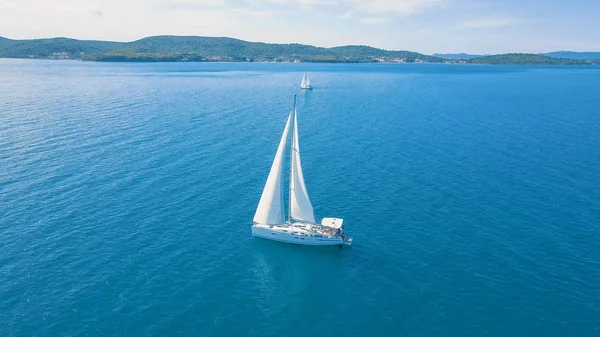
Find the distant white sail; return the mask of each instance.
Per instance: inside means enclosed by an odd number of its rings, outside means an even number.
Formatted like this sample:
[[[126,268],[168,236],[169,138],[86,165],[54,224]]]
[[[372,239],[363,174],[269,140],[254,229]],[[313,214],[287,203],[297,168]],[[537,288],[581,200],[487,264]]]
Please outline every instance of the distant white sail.
[[[310,81],[306,72],[305,72],[302,79],[301,86],[302,89],[308,89],[312,88]]]
[[[288,136],[289,128],[292,118],[292,113],[290,113],[282,136],[268,177],[261,196],[253,221],[262,224],[285,224],[285,219],[283,193],[283,167],[285,150]]]
[[[297,119],[295,108],[293,112],[293,129],[292,140],[291,161],[290,184],[290,217],[294,220],[312,223],[315,223],[314,211],[307,191],[303,175],[300,158]]]

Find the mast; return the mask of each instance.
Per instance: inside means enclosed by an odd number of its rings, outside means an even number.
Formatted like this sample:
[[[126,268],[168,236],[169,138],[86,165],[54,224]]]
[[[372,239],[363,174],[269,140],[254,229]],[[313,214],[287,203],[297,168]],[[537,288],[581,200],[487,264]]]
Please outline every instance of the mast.
[[[297,110],[294,105],[294,109],[291,113],[291,117],[293,120],[290,125],[292,129],[292,133],[290,183],[290,205],[290,217],[292,221],[295,220],[302,222],[315,223],[314,212],[307,190],[302,170],[299,146],[298,124],[297,117]]]
[[[292,217],[291,219],[292,211],[292,184],[291,179],[293,179],[293,164],[290,158],[290,171],[289,191],[288,214],[288,223],[292,226]],[[293,106],[291,116],[291,130],[293,130],[293,126],[295,125],[296,101],[296,94],[293,94]],[[294,133],[292,132],[290,157],[291,159],[293,155],[294,147]],[[292,227],[292,235],[293,233],[293,225]]]

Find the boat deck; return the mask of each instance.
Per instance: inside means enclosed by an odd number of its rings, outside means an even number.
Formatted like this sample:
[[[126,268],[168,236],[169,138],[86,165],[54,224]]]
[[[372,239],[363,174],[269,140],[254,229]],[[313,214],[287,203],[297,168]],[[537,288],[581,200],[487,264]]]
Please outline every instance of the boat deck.
[[[261,237],[266,239],[301,245],[311,245],[326,246],[337,245],[341,247],[341,245],[352,245],[352,239],[344,235],[343,232],[339,233],[334,229],[312,224],[300,224],[288,225],[287,224],[279,225],[269,225],[253,224],[252,229],[253,236]]]
[[[299,223],[294,223],[292,226],[288,225],[256,225],[257,227],[261,227],[273,231],[290,234],[313,237],[337,238],[338,236],[335,231],[336,230],[321,227],[321,226],[313,224]]]

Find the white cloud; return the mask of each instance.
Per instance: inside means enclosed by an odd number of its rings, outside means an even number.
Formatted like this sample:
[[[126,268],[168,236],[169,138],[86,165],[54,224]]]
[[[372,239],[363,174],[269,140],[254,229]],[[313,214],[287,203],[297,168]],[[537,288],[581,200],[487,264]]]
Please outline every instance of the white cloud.
[[[447,0],[264,0],[268,2],[279,4],[295,4],[309,6],[337,6],[351,9],[353,11],[361,12],[371,14],[393,13],[402,14],[408,14],[417,12],[441,5]],[[256,0],[246,0],[255,5],[261,1]]]
[[[347,11],[349,12],[346,12],[338,16],[338,18],[343,19],[349,19],[353,17],[353,13],[351,11]]]
[[[89,10],[90,17],[91,16],[95,18],[100,18],[104,15],[103,11],[99,8],[93,8]]]
[[[469,20],[460,22],[455,27],[461,29],[482,28],[489,28],[510,26],[512,25],[519,24],[521,21],[515,18],[486,18],[484,19]]]
[[[345,0],[345,2],[351,4],[357,11],[361,11],[374,14],[394,12],[400,14],[408,14],[417,12],[441,5],[443,4],[444,0]]]
[[[165,6],[172,6],[175,8],[179,6],[184,7],[192,7],[190,8],[197,7],[197,8],[204,7],[219,7],[227,5],[227,1],[223,0],[158,0],[158,2]]]
[[[229,10],[232,12],[241,14],[246,15],[262,17],[271,16],[273,13],[269,11],[262,11],[254,10],[239,8],[230,8]]]
[[[331,6],[338,5],[341,1],[345,1],[344,0],[338,1],[340,0],[265,0],[266,2],[278,4],[295,4],[311,6],[317,6],[322,5]],[[254,0],[250,0],[250,2],[254,4],[257,4],[261,1]]]
[[[360,19],[361,22],[366,24],[370,24],[379,25],[383,24],[387,22],[387,19],[380,17],[365,17]]]
[[[172,0],[53,0],[52,2],[44,0],[21,0],[13,2],[14,6],[10,8],[0,7],[0,33],[9,38],[22,39],[63,36],[81,39],[93,39],[127,41],[135,40],[147,36],[169,34],[175,35],[240,36],[239,22],[245,17],[246,22],[251,22],[255,16],[209,6],[201,10],[182,10],[176,7],[168,7]],[[214,5],[215,1],[195,0],[196,4],[204,3]]]
[[[378,0],[268,0],[0,0],[0,35],[16,39],[42,38],[62,36],[80,39],[130,41],[153,35],[175,35],[228,36],[245,40],[275,43],[288,43],[292,42],[324,46],[336,46],[350,44],[369,44],[390,49],[400,42],[405,47],[406,39],[398,42],[394,35],[379,31],[379,25],[391,24],[394,16],[402,12],[422,10],[434,3],[441,3],[442,0],[399,0],[393,2]],[[298,20],[300,14],[305,20]]]
[[[15,7],[14,3],[8,0],[0,0],[0,7],[10,8],[14,8]]]

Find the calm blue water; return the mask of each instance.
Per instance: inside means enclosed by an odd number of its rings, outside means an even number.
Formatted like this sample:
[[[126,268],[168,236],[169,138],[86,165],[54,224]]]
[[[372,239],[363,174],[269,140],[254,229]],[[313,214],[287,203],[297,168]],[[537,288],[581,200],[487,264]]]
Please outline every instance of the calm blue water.
[[[125,64],[0,60],[0,336],[163,336],[167,335],[314,336],[600,336],[600,68],[420,65],[176,64]],[[252,238],[249,227],[289,110],[292,92],[299,92],[299,125],[304,171],[317,217],[342,217],[355,243],[351,249],[299,247]],[[309,71],[316,90],[303,94],[297,89],[304,69]]]

